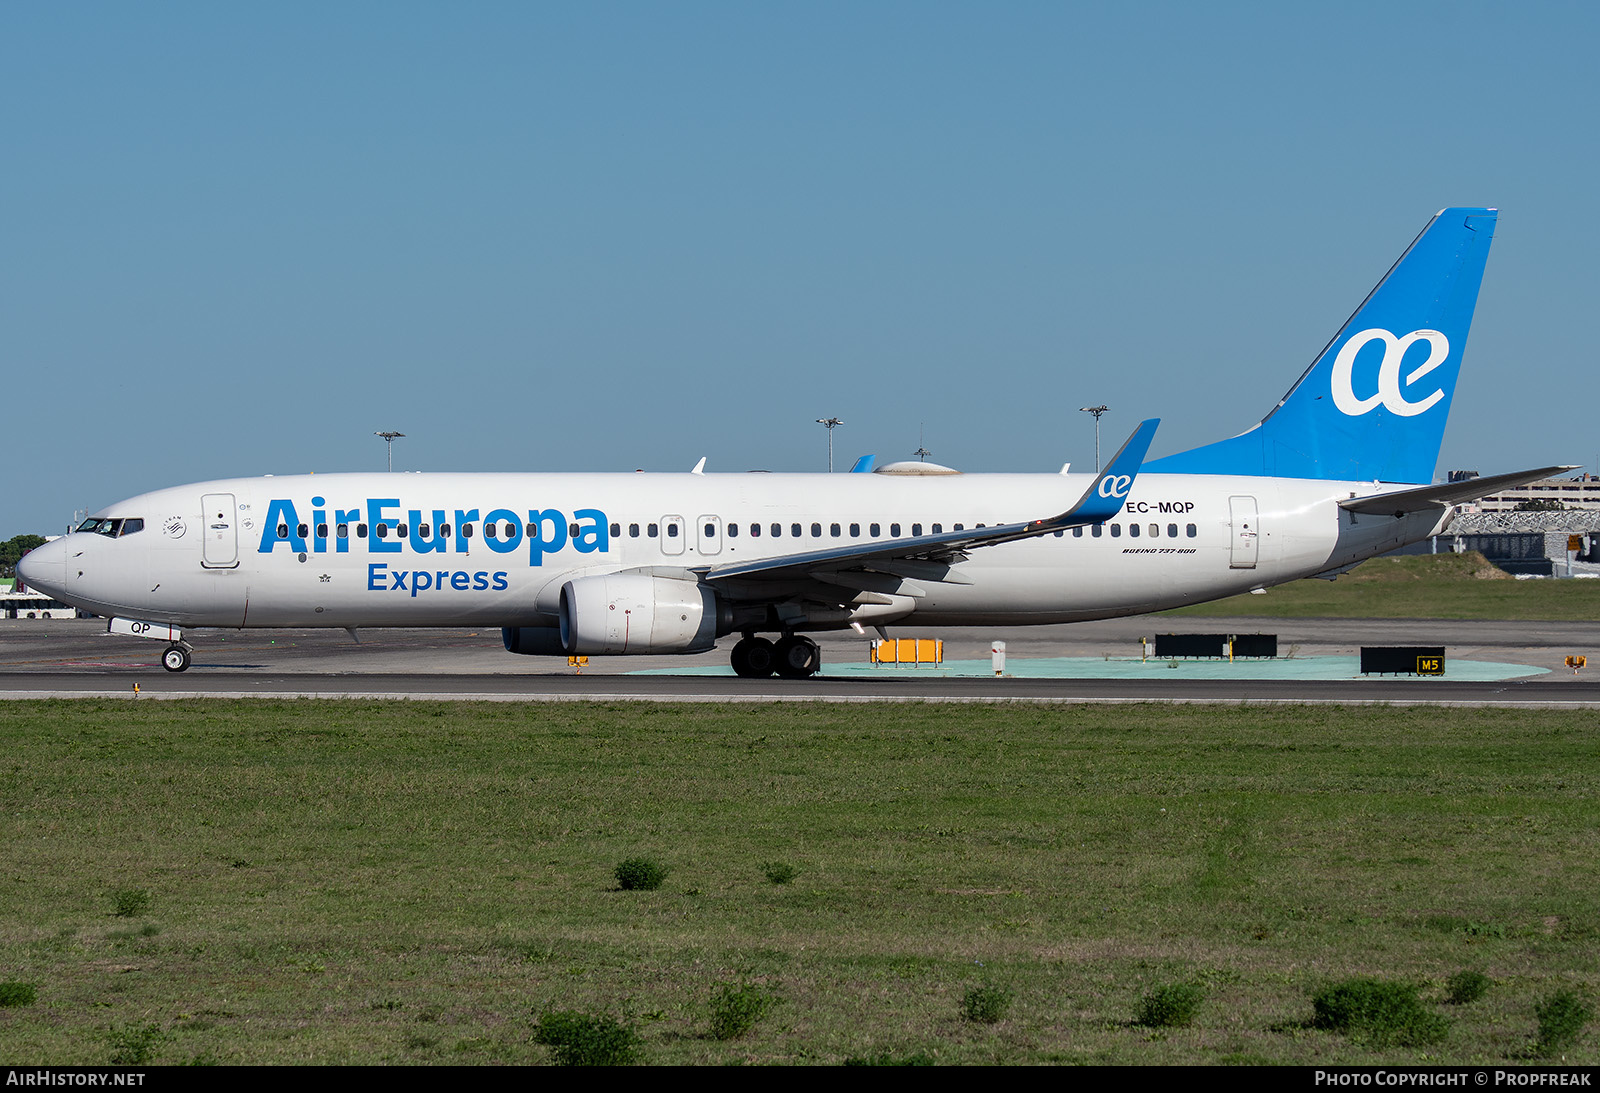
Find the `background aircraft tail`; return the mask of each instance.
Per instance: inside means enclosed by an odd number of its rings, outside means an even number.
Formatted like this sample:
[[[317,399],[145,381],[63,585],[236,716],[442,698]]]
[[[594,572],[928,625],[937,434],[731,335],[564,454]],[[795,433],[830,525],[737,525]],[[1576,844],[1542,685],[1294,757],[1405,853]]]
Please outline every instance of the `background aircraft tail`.
[[[1143,464],[1144,473],[1217,474],[1414,483],[1431,483],[1497,216],[1493,208],[1448,208],[1437,214],[1279,403],[1258,426],[1239,436]]]

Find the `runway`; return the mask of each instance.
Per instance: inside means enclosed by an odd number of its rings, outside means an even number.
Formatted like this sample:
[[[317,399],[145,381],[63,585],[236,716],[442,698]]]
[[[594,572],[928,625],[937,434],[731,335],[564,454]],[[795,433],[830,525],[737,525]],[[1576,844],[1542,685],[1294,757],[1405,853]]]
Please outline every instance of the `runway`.
[[[1009,666],[1040,658],[1138,658],[1138,638],[1166,632],[1278,633],[1281,651],[1305,657],[1352,655],[1362,644],[1444,645],[1450,662],[1484,661],[1526,666],[1528,676],[1482,682],[1445,678],[1229,679],[1226,665],[1209,663],[1202,678],[940,678],[929,675],[829,674],[828,665],[863,665],[867,642],[853,633],[823,635],[824,673],[810,680],[748,680],[702,674],[726,666],[726,650],[686,657],[596,658],[579,674],[559,659],[517,657],[503,652],[498,631],[382,630],[363,632],[358,644],[341,630],[193,631],[194,667],[182,674],[167,673],[158,665],[162,643],[107,635],[102,620],[11,620],[0,622],[0,698],[125,697],[154,698],[236,697],[381,698],[516,701],[871,702],[894,701],[1017,702],[1365,703],[1576,708],[1600,707],[1600,681],[1562,667],[1565,656],[1600,649],[1600,622],[1487,622],[1448,620],[1186,619],[1145,618],[1012,630],[951,630],[921,635],[945,638],[947,659],[987,658],[992,638],[1007,641]]]

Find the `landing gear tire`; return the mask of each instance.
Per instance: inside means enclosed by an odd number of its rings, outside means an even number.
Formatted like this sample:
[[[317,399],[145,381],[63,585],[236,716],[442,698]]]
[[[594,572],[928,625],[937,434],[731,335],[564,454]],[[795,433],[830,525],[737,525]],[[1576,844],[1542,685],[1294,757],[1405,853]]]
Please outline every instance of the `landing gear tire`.
[[[813,675],[820,667],[820,650],[816,643],[808,638],[795,635],[779,640],[774,649],[775,670],[782,678],[801,679]]]
[[[775,648],[772,642],[758,637],[747,637],[738,642],[733,649],[731,655],[732,665],[737,675],[743,678],[758,679],[770,677],[776,668]]]
[[[170,672],[183,672],[190,666],[191,660],[190,650],[181,645],[175,644],[167,647],[162,656],[163,667]]]

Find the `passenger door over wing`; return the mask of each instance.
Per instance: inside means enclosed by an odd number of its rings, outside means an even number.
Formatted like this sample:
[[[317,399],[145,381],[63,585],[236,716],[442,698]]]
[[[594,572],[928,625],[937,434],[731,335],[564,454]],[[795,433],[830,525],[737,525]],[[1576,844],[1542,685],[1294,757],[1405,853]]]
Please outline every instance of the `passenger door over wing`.
[[[696,526],[699,537],[698,542],[698,550],[701,555],[715,555],[721,553],[723,532],[721,516],[703,515],[697,519]]]
[[[664,515],[661,519],[660,547],[663,552],[670,555],[678,555],[684,552],[687,538],[685,520],[681,515]]]

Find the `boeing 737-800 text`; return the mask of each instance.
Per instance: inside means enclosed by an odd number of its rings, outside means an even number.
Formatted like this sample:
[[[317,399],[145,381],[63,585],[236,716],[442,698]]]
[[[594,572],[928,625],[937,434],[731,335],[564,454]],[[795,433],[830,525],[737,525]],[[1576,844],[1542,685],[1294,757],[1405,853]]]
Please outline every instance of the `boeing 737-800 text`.
[[[1558,472],[1552,467],[1438,486],[1430,485],[1497,216],[1492,208],[1447,208],[1433,219],[1269,415],[1246,434],[1145,463],[1156,422],[1144,421],[1100,474],[961,474],[918,463],[853,474],[344,474],[223,480],[161,490],[112,505],[21,561],[27,584],[110,620],[112,632],[167,638],[166,667],[182,671],[191,659],[181,628],[500,626],[509,652],[538,655],[693,653],[736,633],[732,664],[741,676],[810,676],[820,666],[818,647],[805,632],[851,627],[1039,624],[1122,616],[1200,602],[1322,573],[1421,539],[1440,528],[1452,505]]]

